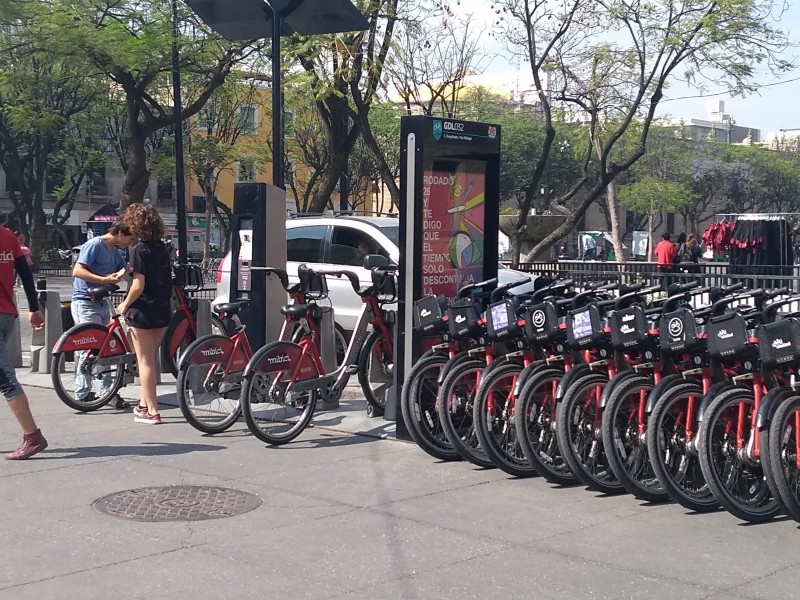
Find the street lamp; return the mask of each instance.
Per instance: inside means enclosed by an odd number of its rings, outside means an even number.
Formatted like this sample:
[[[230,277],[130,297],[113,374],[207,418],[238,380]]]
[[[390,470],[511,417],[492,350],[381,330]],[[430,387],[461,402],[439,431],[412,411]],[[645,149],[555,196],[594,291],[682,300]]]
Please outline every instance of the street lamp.
[[[283,121],[280,61],[280,36],[295,33],[310,35],[365,30],[370,25],[356,7],[348,0],[186,0],[187,3],[206,24],[223,37],[230,40],[251,40],[263,38],[266,31],[271,31],[272,51],[272,115],[273,185],[284,189],[283,152]]]

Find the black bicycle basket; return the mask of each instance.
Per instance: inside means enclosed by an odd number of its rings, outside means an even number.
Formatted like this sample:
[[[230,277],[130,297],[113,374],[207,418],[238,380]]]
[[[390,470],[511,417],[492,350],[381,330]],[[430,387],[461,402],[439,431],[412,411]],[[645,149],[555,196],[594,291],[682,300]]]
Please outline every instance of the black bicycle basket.
[[[377,269],[371,269],[371,275],[372,281],[378,293],[378,301],[382,303],[394,302],[397,298],[397,291],[396,276],[395,272],[388,272]]]
[[[707,328],[709,356],[714,359],[729,359],[747,355],[752,353],[755,347],[748,342],[748,332],[745,320],[741,314],[731,312],[723,315],[712,317]]]
[[[441,302],[439,296],[430,295],[422,298],[414,302],[414,327],[419,331],[425,335],[432,335],[447,330],[447,322],[445,321]]]
[[[682,352],[695,348],[701,344],[698,338],[698,330],[693,312],[687,308],[682,308],[661,316],[659,320],[659,341],[662,352],[673,354]]]
[[[640,349],[647,345],[652,344],[652,339],[649,333],[649,324],[644,308],[640,305],[636,305],[623,309],[617,310],[609,317],[609,325],[611,329],[611,338],[613,347],[620,351]]]
[[[202,271],[199,265],[195,264],[187,264],[173,263],[173,282],[178,286],[184,289],[190,289],[197,290],[203,287],[203,282]]]
[[[580,348],[586,347],[602,341],[605,337],[598,309],[595,305],[590,305],[582,308],[570,311],[567,318],[567,338],[570,345]]]
[[[487,320],[487,336],[492,341],[503,341],[514,337],[521,333],[521,328],[518,324],[519,321],[516,314],[516,306],[513,300],[508,299],[492,304],[488,307],[486,312]]]
[[[328,288],[325,274],[309,268],[305,265],[298,266],[298,277],[301,284],[301,288],[308,299],[322,299],[328,297]]]
[[[772,323],[758,326],[756,332],[762,364],[766,368],[775,368],[781,366],[790,366],[800,364],[800,320],[793,318],[785,318]]]
[[[483,326],[479,323],[479,313],[477,308],[471,300],[458,300],[451,305],[448,310],[448,324],[451,337],[455,339],[467,339],[481,334],[483,330]]]
[[[525,315],[525,321],[524,332],[527,343],[531,345],[538,345],[555,340],[563,335],[563,331],[559,327],[559,311],[554,301],[546,301],[528,308]]]

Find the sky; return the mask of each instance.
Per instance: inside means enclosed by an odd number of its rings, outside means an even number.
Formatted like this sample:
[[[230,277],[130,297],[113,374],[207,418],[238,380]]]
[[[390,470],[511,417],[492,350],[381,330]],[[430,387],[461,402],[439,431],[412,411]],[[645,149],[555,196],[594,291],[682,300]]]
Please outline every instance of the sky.
[[[763,137],[766,133],[787,129],[800,129],[800,47],[793,50],[799,68],[786,74],[779,80],[770,73],[763,73],[756,80],[760,86],[759,91],[746,97],[731,97],[720,88],[710,89],[704,95],[677,80],[672,82],[659,106],[659,116],[670,116],[687,119],[706,119],[708,102],[712,100],[724,100],[725,112],[729,114],[738,126],[760,129]],[[519,70],[510,61],[503,47],[493,40],[488,32],[495,16],[489,0],[449,0],[452,10],[459,15],[472,13],[475,21],[486,27],[486,33],[480,39],[485,40],[484,51],[490,61],[483,74],[486,79],[499,86],[514,89],[517,81],[524,85],[526,75],[530,80],[529,69],[524,63]],[[790,41],[800,45],[800,2],[791,1],[777,26],[788,32]]]

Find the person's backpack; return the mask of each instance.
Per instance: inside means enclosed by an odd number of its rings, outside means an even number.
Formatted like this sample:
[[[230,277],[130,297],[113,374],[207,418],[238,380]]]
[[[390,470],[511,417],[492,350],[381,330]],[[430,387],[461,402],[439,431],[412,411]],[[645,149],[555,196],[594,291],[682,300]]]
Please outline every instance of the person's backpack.
[[[691,250],[686,243],[683,243],[679,246],[675,262],[678,263],[689,263],[694,261]]]

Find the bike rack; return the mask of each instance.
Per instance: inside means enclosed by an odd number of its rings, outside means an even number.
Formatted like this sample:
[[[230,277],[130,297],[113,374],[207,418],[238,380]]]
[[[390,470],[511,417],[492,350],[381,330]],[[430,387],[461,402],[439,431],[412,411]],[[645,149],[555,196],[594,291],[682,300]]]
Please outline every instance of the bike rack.
[[[45,325],[42,330],[32,332],[31,355],[31,371],[46,374],[51,374],[51,352],[59,338],[63,334],[61,311],[61,302],[58,292],[52,291],[39,291],[39,303],[44,316]]]

